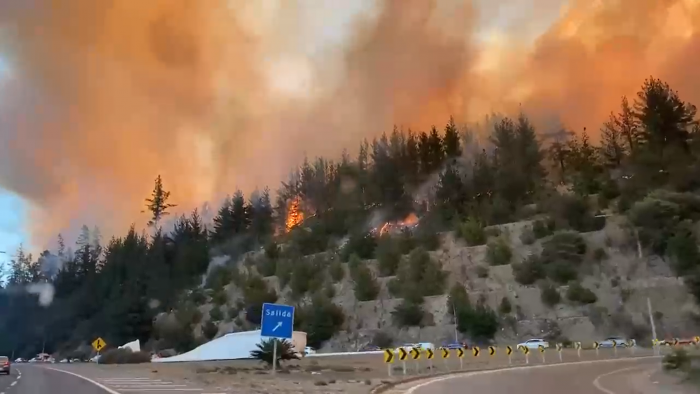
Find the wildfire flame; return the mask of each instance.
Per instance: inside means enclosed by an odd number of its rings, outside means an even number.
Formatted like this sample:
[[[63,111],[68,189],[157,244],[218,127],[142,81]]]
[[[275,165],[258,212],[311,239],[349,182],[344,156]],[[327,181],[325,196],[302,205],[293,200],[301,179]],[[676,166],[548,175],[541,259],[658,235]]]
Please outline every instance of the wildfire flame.
[[[300,224],[304,219],[304,215],[300,208],[300,201],[299,196],[288,202],[287,216],[286,221],[286,231],[289,232],[293,228]]]
[[[379,230],[380,236],[385,234],[389,232],[390,230],[395,229],[399,229],[413,227],[418,223],[419,219],[414,213],[410,213],[407,217],[402,220],[396,222],[390,223],[388,222],[383,224]]]

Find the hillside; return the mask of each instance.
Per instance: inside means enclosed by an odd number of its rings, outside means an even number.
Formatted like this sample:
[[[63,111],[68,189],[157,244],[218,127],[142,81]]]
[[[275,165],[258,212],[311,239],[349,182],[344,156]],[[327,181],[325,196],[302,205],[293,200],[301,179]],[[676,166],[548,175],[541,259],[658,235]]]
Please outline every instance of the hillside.
[[[254,328],[259,322],[262,302],[282,302],[297,305],[296,327],[307,332],[310,346],[352,350],[371,342],[381,346],[420,339],[440,342],[459,337],[481,342],[535,336],[584,340],[610,334],[627,335],[641,340],[649,337],[645,300],[650,297],[662,335],[687,335],[699,326],[700,254],[698,247],[700,205],[700,133],[695,110],[661,80],[646,80],[632,106],[626,99],[602,128],[600,145],[594,145],[586,133],[538,133],[525,115],[495,120],[487,137],[458,128],[451,118],[443,130],[417,133],[397,130],[361,145],[355,159],[345,154],[338,161],[320,158],[302,163],[273,196],[269,189],[253,192],[248,199],[238,190],[220,206],[212,224],[204,222],[197,211],[175,218],[172,230],[161,226],[177,202],[159,175],[145,206],[153,214],[148,234],[133,229],[103,246],[97,231],[85,227],[73,253],[59,236],[59,250],[44,252],[37,261],[20,249],[14,258],[0,301],[0,351],[29,355],[45,346],[49,351],[74,352],[99,335],[112,345],[139,338],[150,349],[184,351],[227,331]],[[38,302],[36,292],[47,287],[56,290],[52,302]]]

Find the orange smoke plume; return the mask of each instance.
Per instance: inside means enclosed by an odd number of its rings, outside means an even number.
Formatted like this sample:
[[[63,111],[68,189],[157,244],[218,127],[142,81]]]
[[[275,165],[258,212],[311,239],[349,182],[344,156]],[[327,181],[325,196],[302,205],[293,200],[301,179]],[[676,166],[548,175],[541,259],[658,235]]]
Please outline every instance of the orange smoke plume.
[[[78,229],[82,223],[100,225],[105,235],[123,231],[132,222],[142,225],[148,218],[137,216],[156,174],[161,174],[179,209],[188,210],[207,200],[215,201],[239,187],[247,191],[269,184],[273,189],[305,155],[337,156],[345,148],[353,149],[361,139],[391,130],[393,123],[419,130],[445,123],[451,114],[459,123],[481,118],[486,112],[527,112],[543,132],[562,123],[574,130],[596,131],[611,110],[616,110],[622,95],[633,96],[643,79],[652,74],[669,82],[684,99],[700,103],[700,84],[694,69],[700,55],[700,0],[505,0],[496,2],[460,0],[389,0],[338,2],[327,8],[322,1],[168,0],[131,1],[57,0],[0,1],[0,186],[33,202],[32,234],[36,244],[43,244],[65,228]]]

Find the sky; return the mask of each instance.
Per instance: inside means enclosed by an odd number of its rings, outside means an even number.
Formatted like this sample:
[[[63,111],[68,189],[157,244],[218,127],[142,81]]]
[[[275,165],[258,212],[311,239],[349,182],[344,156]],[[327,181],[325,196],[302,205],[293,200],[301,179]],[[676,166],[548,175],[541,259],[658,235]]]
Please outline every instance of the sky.
[[[370,139],[397,126],[420,131],[444,124],[451,115],[460,124],[479,120],[493,111],[512,115],[524,110],[541,131],[563,126],[578,132],[587,127],[593,137],[624,94],[631,98],[649,75],[664,79],[690,102],[700,102],[700,85],[694,65],[700,54],[700,0],[347,0],[125,0],[116,2],[35,0],[21,2],[0,0],[0,185],[11,197],[0,199],[0,227],[11,229],[7,247],[23,242],[35,252],[53,244],[59,231],[71,244],[81,225],[99,226],[104,237],[122,234],[132,222],[141,229],[147,218],[140,211],[157,175],[161,175],[180,212],[188,212],[206,201],[214,205],[240,187],[246,195],[268,185],[273,191],[305,157],[338,157],[344,148],[353,151],[364,137]]]

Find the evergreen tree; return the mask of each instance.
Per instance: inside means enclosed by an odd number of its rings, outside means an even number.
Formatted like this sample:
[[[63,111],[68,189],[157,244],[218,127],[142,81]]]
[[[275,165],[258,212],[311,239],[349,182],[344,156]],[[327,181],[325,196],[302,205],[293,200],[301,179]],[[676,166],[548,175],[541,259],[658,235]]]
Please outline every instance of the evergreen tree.
[[[162,179],[160,175],[158,175],[155,181],[154,188],[151,194],[151,198],[144,200],[148,203],[145,205],[152,215],[148,223],[149,226],[152,226],[157,228],[160,221],[163,217],[169,215],[168,209],[175,207],[177,205],[168,203],[170,196],[170,192],[164,189]]]
[[[461,156],[460,136],[452,116],[449,121],[445,128],[444,138],[443,139],[445,156],[448,158],[455,158]]]
[[[618,125],[619,121],[615,114],[611,113],[608,121],[604,123],[601,133],[601,152],[604,164],[610,168],[617,168],[621,166],[622,162],[626,155],[626,148],[622,131]]]

